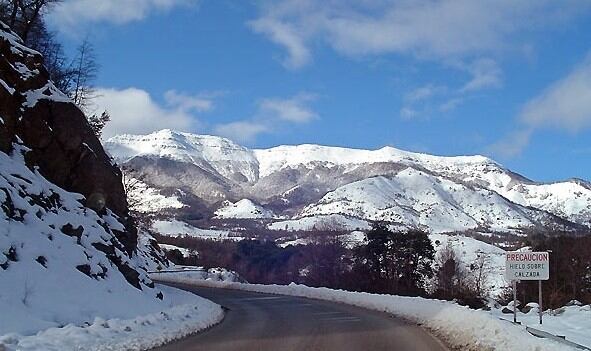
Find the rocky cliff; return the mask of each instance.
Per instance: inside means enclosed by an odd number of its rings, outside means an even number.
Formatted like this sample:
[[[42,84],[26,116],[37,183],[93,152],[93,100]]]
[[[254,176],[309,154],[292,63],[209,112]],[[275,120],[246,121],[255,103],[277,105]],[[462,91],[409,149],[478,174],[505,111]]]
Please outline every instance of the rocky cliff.
[[[130,253],[137,244],[136,230],[128,223],[128,214],[126,198],[119,169],[113,164],[89,126],[83,112],[53,85],[43,64],[43,58],[39,53],[24,46],[18,37],[7,26],[0,24],[0,151],[10,153],[16,143],[27,148],[25,158],[27,166],[31,169],[37,169],[46,179],[65,190],[82,194],[85,198],[84,205],[102,214],[108,207],[126,224],[125,233],[118,233],[119,238]]]

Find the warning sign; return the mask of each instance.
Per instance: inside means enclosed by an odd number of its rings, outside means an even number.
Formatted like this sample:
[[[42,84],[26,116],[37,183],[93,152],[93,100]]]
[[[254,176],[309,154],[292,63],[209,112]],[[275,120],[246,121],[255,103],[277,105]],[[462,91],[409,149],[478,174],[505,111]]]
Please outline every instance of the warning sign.
[[[549,280],[549,252],[506,252],[506,267],[505,276],[508,281],[517,280]]]

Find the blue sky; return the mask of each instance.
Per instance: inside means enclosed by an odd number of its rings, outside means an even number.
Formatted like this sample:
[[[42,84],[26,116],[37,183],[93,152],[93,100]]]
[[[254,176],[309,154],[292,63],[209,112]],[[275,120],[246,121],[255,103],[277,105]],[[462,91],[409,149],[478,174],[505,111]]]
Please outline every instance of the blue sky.
[[[367,0],[359,1],[282,0],[274,1],[180,0],[101,0],[67,0],[49,14],[51,26],[58,31],[70,50],[87,34],[93,41],[101,68],[97,83],[100,94],[95,108],[110,110],[113,120],[105,132],[107,136],[119,133],[145,133],[164,128],[226,136],[249,147],[268,147],[280,144],[314,143],[373,149],[388,145],[403,149],[442,155],[483,154],[532,179],[546,181],[577,177],[591,180],[591,1],[492,1],[484,0],[406,1]]]

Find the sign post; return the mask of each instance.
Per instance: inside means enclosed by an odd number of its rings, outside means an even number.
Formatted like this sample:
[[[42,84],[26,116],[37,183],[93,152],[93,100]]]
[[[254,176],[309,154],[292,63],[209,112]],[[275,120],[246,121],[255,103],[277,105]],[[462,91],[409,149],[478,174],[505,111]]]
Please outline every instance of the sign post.
[[[512,281],[513,293],[513,322],[516,323],[517,323],[517,305],[516,307],[517,301],[517,291],[516,293],[517,281],[515,280]]]
[[[542,280],[540,280],[538,281],[539,289],[539,324],[542,325],[543,308],[542,305]]]
[[[538,280],[539,296],[539,321],[542,325],[542,313],[543,309],[542,304],[542,280],[549,280],[549,252],[506,252],[506,265],[505,276],[507,280],[512,281],[513,285],[514,305],[513,304],[514,322],[517,322],[516,313],[516,289],[517,281],[522,280]]]

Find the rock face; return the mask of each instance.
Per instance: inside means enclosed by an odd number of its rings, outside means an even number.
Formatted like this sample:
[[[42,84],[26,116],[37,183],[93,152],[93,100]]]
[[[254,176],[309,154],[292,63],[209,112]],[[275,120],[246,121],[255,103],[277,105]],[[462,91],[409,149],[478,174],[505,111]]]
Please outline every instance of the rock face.
[[[13,143],[19,140],[31,150],[27,153],[27,164],[31,167],[38,167],[41,174],[53,183],[69,191],[81,193],[87,198],[86,205],[100,212],[106,206],[122,217],[127,216],[127,204],[119,169],[112,164],[97,138],[90,128],[82,111],[61,93],[55,87],[49,79],[49,74],[43,66],[43,60],[40,54],[21,45],[19,40],[4,24],[0,24],[2,32],[0,37],[0,116],[2,120],[0,124],[0,151],[9,153]]]
[[[127,203],[120,170],[113,164],[90,127],[82,111],[54,86],[44,65],[41,54],[24,46],[21,40],[4,24],[0,22],[0,151],[10,153],[15,143],[23,146],[28,149],[25,155],[27,166],[31,169],[37,169],[46,179],[65,190],[82,194],[85,198],[84,205],[100,213],[105,213],[106,208],[112,210],[126,226],[125,231],[117,231],[118,238],[130,254],[137,247],[137,231],[129,221]]]

